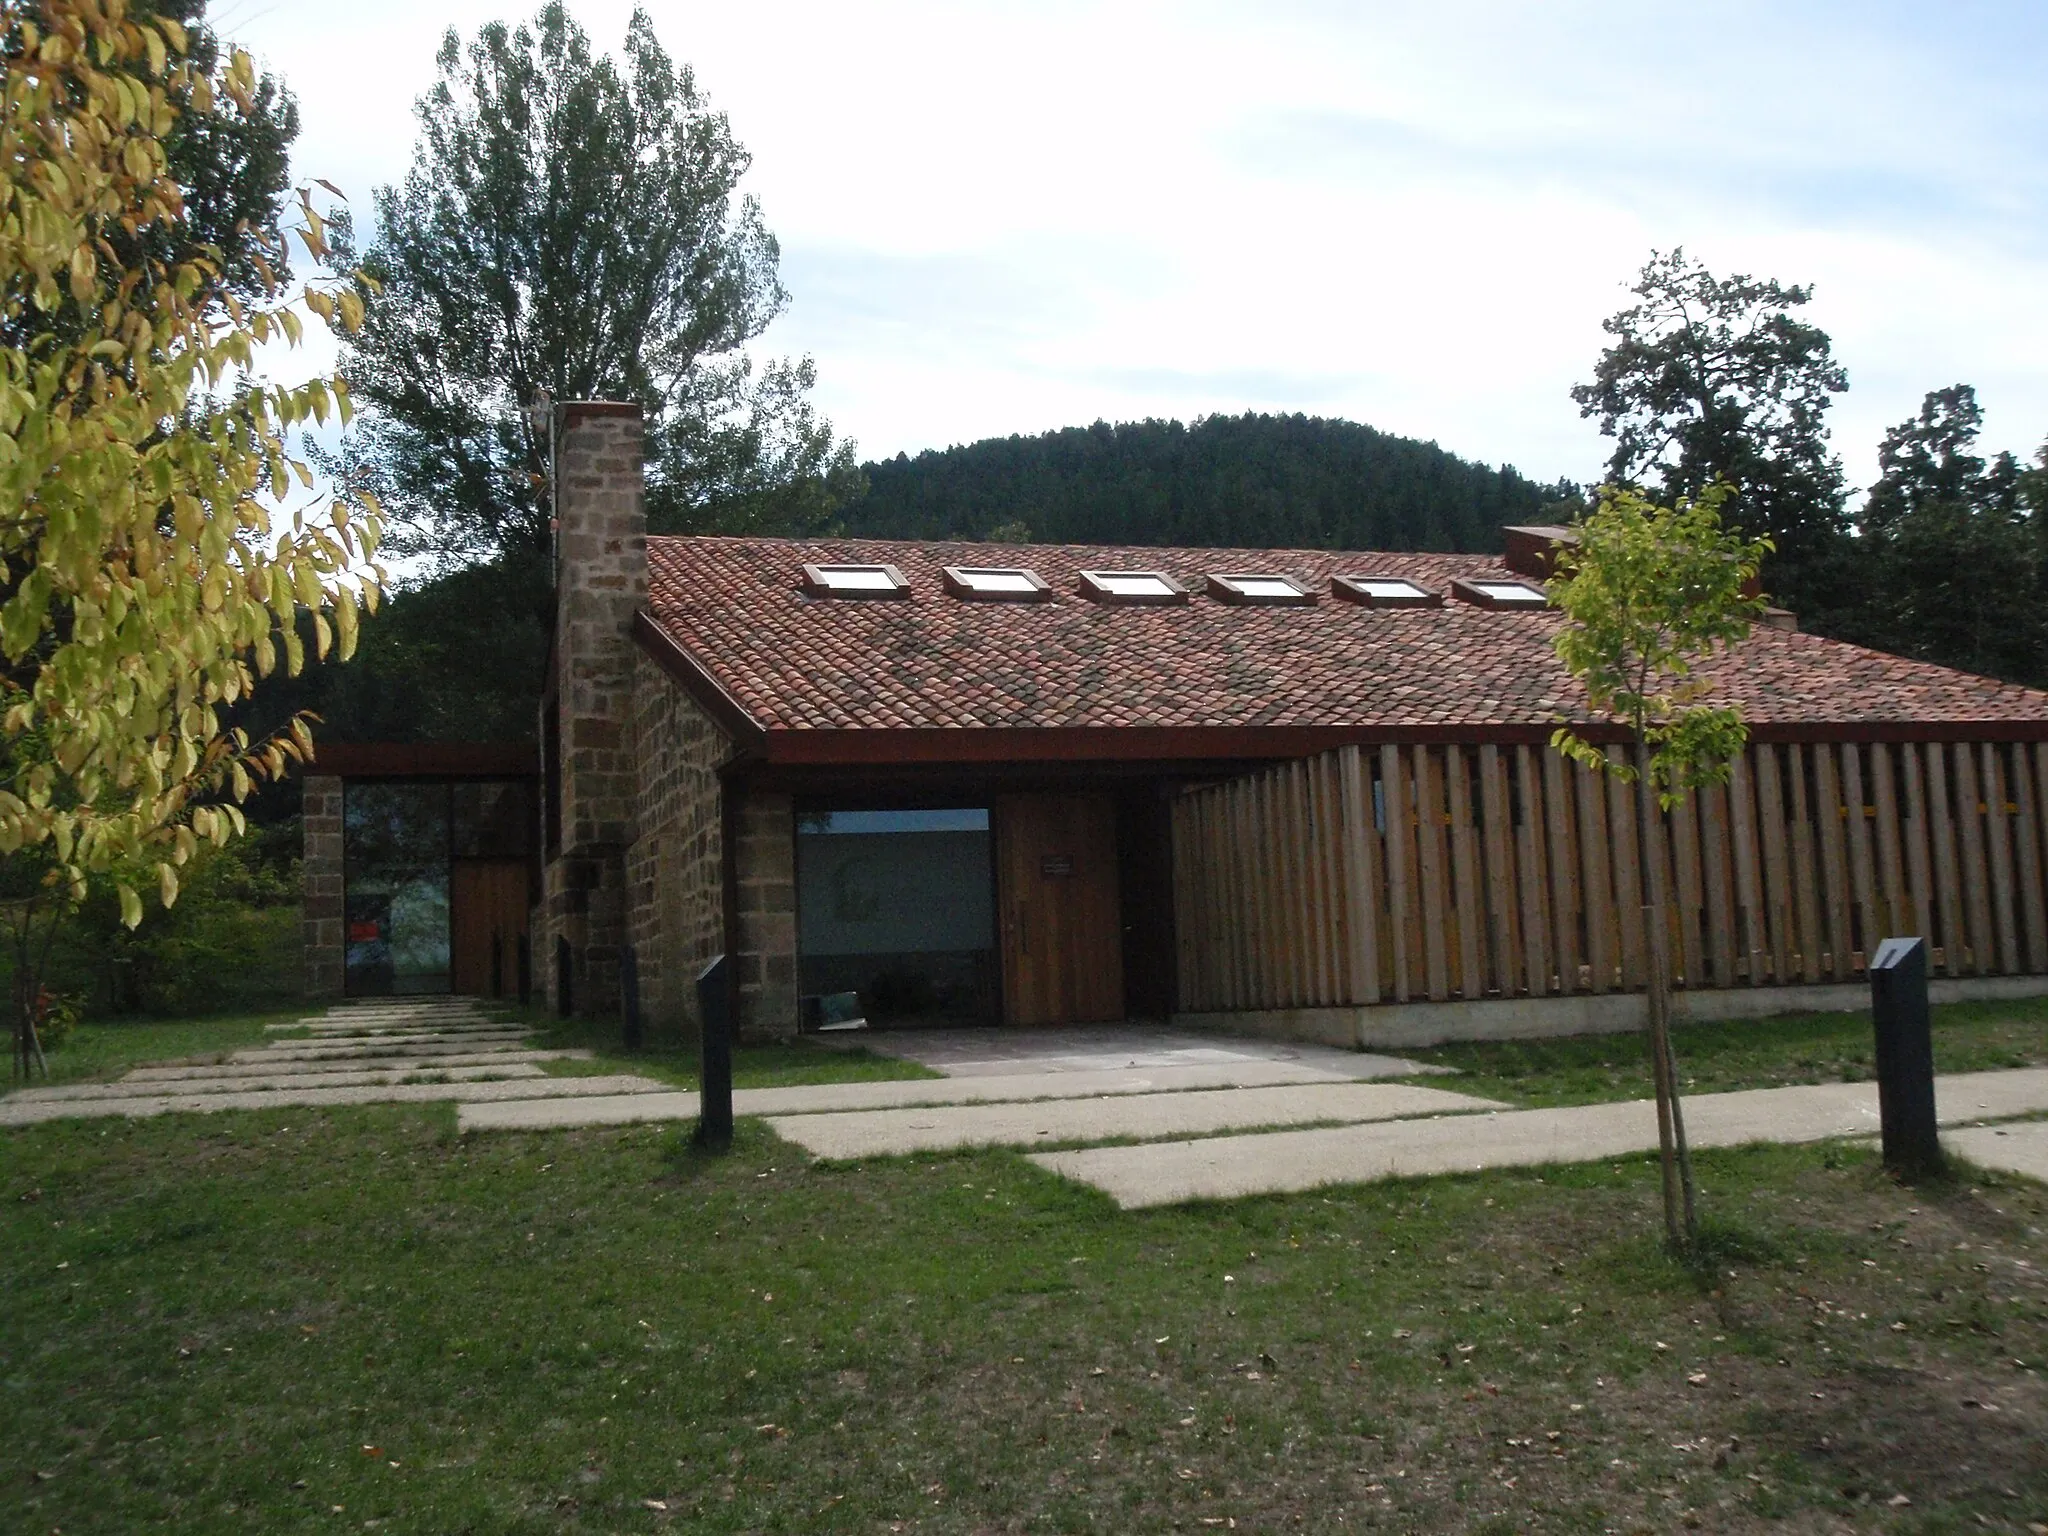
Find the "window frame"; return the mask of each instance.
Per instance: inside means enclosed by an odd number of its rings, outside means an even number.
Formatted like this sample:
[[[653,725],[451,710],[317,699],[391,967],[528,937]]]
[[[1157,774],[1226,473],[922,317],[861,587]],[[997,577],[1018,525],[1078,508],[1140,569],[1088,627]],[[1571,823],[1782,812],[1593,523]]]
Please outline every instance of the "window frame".
[[[1205,575],[1206,595],[1217,601],[1231,606],[1298,607],[1315,606],[1320,595],[1300,578],[1285,572],[1212,572]],[[1246,581],[1281,582],[1292,588],[1290,595],[1248,593],[1235,584]]]
[[[1413,578],[1398,574],[1370,572],[1356,575],[1347,574],[1333,575],[1331,579],[1333,596],[1361,607],[1380,609],[1424,608],[1441,608],[1444,604],[1444,593],[1439,589],[1428,586]],[[1413,595],[1391,596],[1372,592],[1365,585],[1370,582],[1399,582],[1413,589]]]
[[[962,601],[983,602],[1039,603],[1053,601],[1055,594],[1051,587],[1033,569],[1021,567],[949,566],[942,567],[943,585],[948,594]],[[969,579],[973,576],[989,574],[1022,576],[1030,585],[1029,591],[987,590],[976,588]]]
[[[1517,576],[1502,577],[1455,578],[1451,584],[1453,593],[1463,602],[1482,608],[1497,611],[1538,611],[1550,607],[1550,599],[1539,586]],[[1511,587],[1521,587],[1535,595],[1537,602],[1502,597],[1486,590],[1487,587]]]
[[[846,561],[821,564],[807,563],[803,565],[802,589],[807,596],[817,599],[863,601],[908,599],[911,595],[910,583],[897,565],[881,562]],[[835,587],[829,582],[829,573],[837,571],[879,571],[893,583],[888,589],[875,588]]]
[[[1190,600],[1188,589],[1165,571],[1154,569],[1101,569],[1084,569],[1078,573],[1077,587],[1082,596],[1105,606],[1185,606]],[[1146,578],[1160,581],[1168,590],[1156,593],[1118,593],[1103,585],[1102,578]]]

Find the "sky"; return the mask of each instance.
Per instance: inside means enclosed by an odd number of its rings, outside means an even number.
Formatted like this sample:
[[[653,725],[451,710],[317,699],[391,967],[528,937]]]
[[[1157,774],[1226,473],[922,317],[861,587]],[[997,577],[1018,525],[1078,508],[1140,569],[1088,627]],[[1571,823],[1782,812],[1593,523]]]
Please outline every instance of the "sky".
[[[1347,417],[1546,479],[1597,480],[1606,450],[1568,391],[1590,375],[1610,316],[1651,250],[1680,246],[1712,268],[1814,285],[1806,317],[1829,332],[1852,385],[1831,412],[1835,443],[1857,487],[1875,477],[1877,439],[1939,386],[1974,384],[1987,413],[1983,447],[2032,455],[2048,432],[2048,95],[2038,88],[2048,9],[2034,0],[1670,5],[1583,0],[1429,0],[1425,3],[949,3],[645,0],[657,33],[755,157],[745,184],[779,239],[790,304],[755,349],[816,358],[819,406],[867,458],[1090,422],[1261,410]],[[372,188],[404,177],[441,33],[533,13],[500,0],[213,0],[214,21],[294,90],[304,115],[294,171],[335,182],[367,216]],[[571,10],[602,49],[620,46],[631,3],[573,0]]]

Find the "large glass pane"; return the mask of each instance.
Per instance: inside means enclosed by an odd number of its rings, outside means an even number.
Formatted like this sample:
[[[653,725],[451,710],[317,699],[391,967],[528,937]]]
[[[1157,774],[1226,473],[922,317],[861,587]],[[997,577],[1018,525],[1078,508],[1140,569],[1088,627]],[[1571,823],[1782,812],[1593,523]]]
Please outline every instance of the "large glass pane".
[[[346,920],[345,982],[349,995],[446,992],[450,983],[449,886],[450,792],[446,784],[348,783],[344,791],[344,869]]]
[[[974,1022],[998,1017],[989,816],[985,807],[929,810],[839,811],[800,815],[797,840],[800,971],[802,990],[809,996],[858,993],[864,1015],[875,1023]]]
[[[529,782],[522,780],[460,781],[452,784],[453,852],[457,857],[515,858],[528,856],[533,845],[535,814]]]

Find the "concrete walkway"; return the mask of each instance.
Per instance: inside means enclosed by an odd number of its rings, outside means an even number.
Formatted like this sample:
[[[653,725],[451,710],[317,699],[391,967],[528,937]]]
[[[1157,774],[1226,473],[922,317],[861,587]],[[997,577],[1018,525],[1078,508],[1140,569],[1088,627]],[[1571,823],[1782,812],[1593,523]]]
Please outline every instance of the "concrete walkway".
[[[1593,1161],[1652,1152],[1658,1147],[1654,1104],[1645,1100],[1571,1108],[1511,1111],[1482,1115],[1035,1154],[1031,1160],[1048,1171],[1099,1188],[1126,1210],[1193,1200],[1309,1190],[1329,1185],[1517,1166]],[[1872,1135],[1879,1129],[1876,1085],[1870,1083],[1821,1085],[1690,1096],[1684,1101],[1689,1142],[1696,1148]],[[1937,1110],[1944,1126],[2048,1111],[2048,1068],[1937,1077]]]
[[[1941,1138],[1945,1149],[1980,1166],[2017,1174],[2048,1183],[2048,1121],[2032,1121],[2000,1127],[1979,1127],[1953,1132]]]
[[[609,1100],[661,1092],[667,1085],[632,1075],[550,1077],[541,1062],[590,1056],[590,1052],[534,1049],[525,1030],[492,1018],[467,999],[425,998],[350,1002],[294,1023],[270,1026],[281,1038],[215,1058],[141,1065],[114,1082],[23,1089],[0,1099],[0,1128],[65,1118],[154,1116],[174,1112],[398,1102],[481,1101],[592,1098]]]

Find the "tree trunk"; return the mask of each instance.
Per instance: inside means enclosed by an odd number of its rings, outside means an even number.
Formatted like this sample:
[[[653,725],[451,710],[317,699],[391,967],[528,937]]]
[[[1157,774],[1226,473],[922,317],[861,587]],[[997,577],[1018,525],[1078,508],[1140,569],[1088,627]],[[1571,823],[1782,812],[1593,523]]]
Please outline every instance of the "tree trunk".
[[[1674,1246],[1689,1251],[1697,1244],[1696,1193],[1684,1127],[1677,1068],[1669,1030],[1671,979],[1668,920],[1670,899],[1666,886],[1661,832],[1663,817],[1648,771],[1645,755],[1638,749],[1638,842],[1647,895],[1644,912],[1648,951],[1647,1022],[1657,1104],[1667,1234]]]

